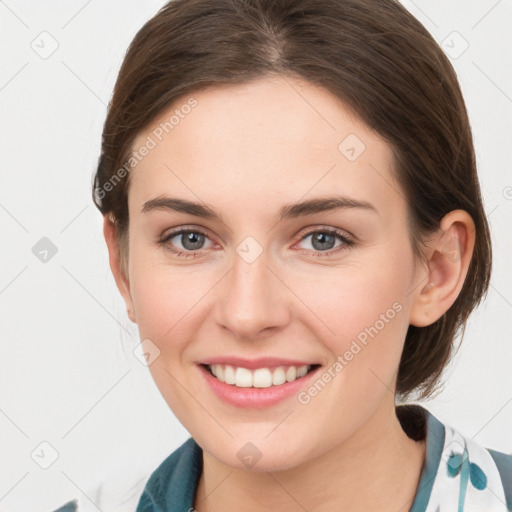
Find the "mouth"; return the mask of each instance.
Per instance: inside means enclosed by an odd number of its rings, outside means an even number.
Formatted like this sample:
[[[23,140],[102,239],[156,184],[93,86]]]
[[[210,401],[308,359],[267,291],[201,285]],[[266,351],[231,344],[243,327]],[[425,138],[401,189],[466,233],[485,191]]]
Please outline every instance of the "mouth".
[[[301,365],[283,365],[271,367],[262,367],[250,369],[242,366],[235,366],[227,364],[220,364],[200,364],[207,372],[217,380],[225,384],[238,388],[276,388],[303,378],[321,366],[319,364]]]

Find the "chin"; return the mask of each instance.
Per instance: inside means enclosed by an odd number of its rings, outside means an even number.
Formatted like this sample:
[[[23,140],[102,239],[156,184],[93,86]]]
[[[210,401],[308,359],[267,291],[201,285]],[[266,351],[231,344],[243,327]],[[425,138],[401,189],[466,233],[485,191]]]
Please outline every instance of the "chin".
[[[285,439],[277,437],[271,441],[263,439],[252,441],[241,441],[239,437],[222,444],[216,443],[211,443],[211,436],[208,441],[202,445],[203,449],[220,462],[230,467],[245,471],[262,472],[272,472],[288,470],[302,464],[307,461],[306,454],[303,448],[303,443],[299,441],[284,446]],[[211,451],[209,444],[212,444]],[[199,444],[199,440],[195,438]]]

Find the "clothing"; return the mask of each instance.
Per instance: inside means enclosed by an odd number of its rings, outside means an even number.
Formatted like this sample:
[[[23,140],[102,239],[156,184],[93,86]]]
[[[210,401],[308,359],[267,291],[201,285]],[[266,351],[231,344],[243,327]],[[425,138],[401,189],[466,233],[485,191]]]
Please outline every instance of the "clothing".
[[[414,404],[401,404],[396,408],[399,421],[408,436],[416,440],[426,439],[426,455],[416,495],[409,512],[512,512],[512,455],[486,448],[465,437],[449,426],[442,423],[424,407]],[[189,438],[154,471],[147,482],[135,512],[193,512],[194,498],[197,486],[202,470],[202,451],[193,438]]]
[[[72,500],[56,510],[53,511],[56,512],[77,512],[78,510],[78,501],[76,500]]]

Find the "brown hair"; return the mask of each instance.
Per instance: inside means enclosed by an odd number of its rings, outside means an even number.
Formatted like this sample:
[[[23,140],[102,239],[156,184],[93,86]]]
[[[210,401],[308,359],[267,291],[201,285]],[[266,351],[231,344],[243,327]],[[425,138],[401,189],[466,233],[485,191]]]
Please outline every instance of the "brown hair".
[[[119,253],[123,263],[128,257],[128,201],[129,171],[120,172],[130,156],[134,139],[154,119],[178,100],[213,84],[240,84],[275,74],[300,78],[325,88],[340,99],[388,142],[395,155],[395,173],[408,202],[411,242],[415,255],[420,258],[422,237],[437,230],[442,216],[455,209],[465,209],[473,218],[476,229],[476,244],[464,286],[454,304],[438,321],[427,327],[409,326],[397,378],[397,394],[403,398],[416,391],[419,398],[427,397],[437,390],[442,371],[451,357],[453,343],[471,311],[481,300],[488,288],[491,268],[490,236],[479,187],[471,130],[463,98],[453,67],[429,32],[397,0],[172,0],[141,28],[130,45],[119,73],[103,130],[102,150],[93,186],[93,200],[103,215],[109,214],[115,222]]]

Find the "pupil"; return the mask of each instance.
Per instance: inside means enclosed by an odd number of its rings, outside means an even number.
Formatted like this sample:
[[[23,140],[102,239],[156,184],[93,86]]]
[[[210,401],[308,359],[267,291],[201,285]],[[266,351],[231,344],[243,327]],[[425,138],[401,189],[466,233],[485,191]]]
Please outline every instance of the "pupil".
[[[313,246],[317,249],[331,249],[332,247],[332,242],[334,242],[334,236],[326,233],[318,233],[317,235],[313,237]],[[317,241],[319,240],[320,244],[318,247]],[[327,244],[327,247],[324,245]]]
[[[188,233],[183,235],[182,242],[183,246],[187,249],[192,250],[201,248],[201,246],[203,235],[198,233]]]

